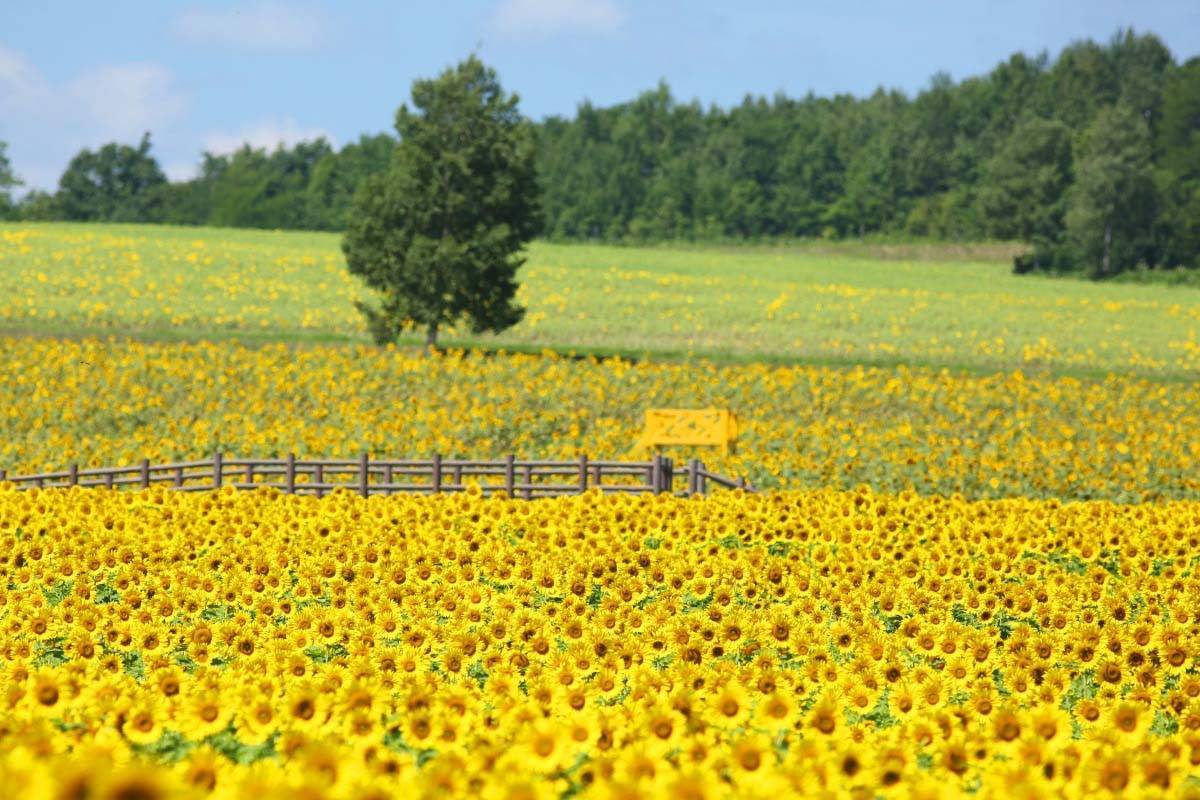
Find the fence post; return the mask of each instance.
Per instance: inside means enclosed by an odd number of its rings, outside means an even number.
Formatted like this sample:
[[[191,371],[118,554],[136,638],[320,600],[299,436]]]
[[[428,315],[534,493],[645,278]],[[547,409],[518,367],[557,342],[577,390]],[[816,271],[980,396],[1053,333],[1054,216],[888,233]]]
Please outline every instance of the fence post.
[[[177,465],[153,466],[148,458],[143,458],[137,467],[101,468],[95,470],[97,481],[82,478],[79,463],[70,463],[64,473],[56,473],[71,486],[104,486],[115,489],[115,474],[135,473],[138,477],[125,483],[146,489],[156,480],[173,483],[175,488],[184,488],[185,480],[200,479],[202,475],[185,474],[185,467]],[[291,495],[306,487],[320,497],[324,496],[324,465],[321,461],[301,462],[290,451],[285,459],[246,464],[246,480],[253,483],[259,466],[285,465],[285,491]],[[646,482],[640,486],[616,484],[606,487],[616,491],[639,489],[657,494],[674,493],[674,461],[660,454],[655,454],[650,462],[621,463],[614,465],[624,471],[620,474],[645,472]],[[684,496],[706,495],[708,480],[713,478],[718,484],[748,492],[753,490],[744,476],[728,478],[710,473],[698,458],[690,458],[682,468],[687,476]],[[518,461],[512,453],[503,459],[504,488],[511,499],[517,496],[517,469],[520,468],[522,497],[532,499],[535,495],[535,463]],[[586,453],[578,457],[576,485],[563,485],[560,494],[585,493],[589,487],[605,488],[602,481],[604,462],[592,462]],[[372,463],[368,451],[359,457],[358,488],[364,498],[372,493],[371,475]],[[432,461],[432,489],[435,494],[445,491],[448,484],[443,483],[443,470],[447,467],[439,454],[434,454]],[[43,488],[56,478],[36,475],[11,478],[6,470],[0,468],[0,482],[7,480]],[[223,488],[225,463],[222,451],[215,451],[212,460],[212,490]],[[457,481],[462,481],[462,470],[482,467],[494,474],[496,461],[483,462],[454,462],[451,467]],[[387,475],[384,484],[374,484],[374,490],[390,494],[395,463],[375,462],[374,469]],[[297,484],[297,468],[300,472],[313,475],[311,484]],[[155,479],[151,473],[156,469],[169,471],[174,474]],[[483,487],[490,493],[502,488],[493,483]],[[233,487],[241,473],[235,464]],[[209,488],[199,485],[186,487],[205,490]],[[567,468],[566,475],[572,475],[572,470]]]
[[[248,462],[245,466],[245,482],[249,484],[254,484],[254,465],[252,462]]]

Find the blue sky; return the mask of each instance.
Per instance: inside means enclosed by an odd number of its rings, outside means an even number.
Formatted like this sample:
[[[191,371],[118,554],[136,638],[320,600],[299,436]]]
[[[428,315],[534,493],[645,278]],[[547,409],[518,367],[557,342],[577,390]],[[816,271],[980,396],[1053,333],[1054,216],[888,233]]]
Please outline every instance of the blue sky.
[[[244,141],[268,147],[323,135],[339,146],[363,133],[390,129],[395,108],[408,98],[412,79],[435,74],[473,50],[497,69],[504,87],[520,93],[522,110],[531,117],[570,115],[584,98],[603,106],[628,99],[665,77],[678,99],[731,105],[747,94],[868,93],[880,85],[916,93],[940,69],[958,79],[986,71],[1015,51],[1054,53],[1080,37],[1106,41],[1122,25],[1158,34],[1180,62],[1200,53],[1200,1],[998,0],[789,2],[692,0],[448,0],[442,2],[275,0],[231,2],[0,0],[0,53],[0,136],[18,173],[31,187],[52,188],[66,163],[77,150],[115,140],[133,142],[147,129],[152,132],[155,156],[174,179],[189,176],[203,151],[228,152]]]

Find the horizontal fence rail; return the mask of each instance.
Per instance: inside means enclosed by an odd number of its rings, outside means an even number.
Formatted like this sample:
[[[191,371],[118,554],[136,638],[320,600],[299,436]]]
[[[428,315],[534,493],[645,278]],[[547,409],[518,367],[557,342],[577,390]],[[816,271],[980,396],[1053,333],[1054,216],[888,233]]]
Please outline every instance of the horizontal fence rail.
[[[371,459],[366,453],[355,459],[297,459],[292,453],[283,459],[240,459],[217,452],[211,459],[154,464],[147,459],[131,466],[80,469],[73,463],[65,471],[9,476],[0,468],[0,483],[11,482],[19,489],[80,487],[143,488],[165,484],[171,489],[182,491],[213,491],[228,485],[242,490],[271,486],[286,493],[323,495],[340,487],[367,496],[374,494],[460,492],[476,484],[484,495],[504,492],[507,496],[528,499],[581,493],[594,488],[606,493],[677,494],[687,496],[707,494],[709,486],[755,491],[743,478],[734,479],[709,472],[697,458],[677,469],[671,459],[658,455],[645,462],[590,460],[586,455],[574,460],[518,460],[511,455],[499,460],[447,460],[436,454],[430,459]]]

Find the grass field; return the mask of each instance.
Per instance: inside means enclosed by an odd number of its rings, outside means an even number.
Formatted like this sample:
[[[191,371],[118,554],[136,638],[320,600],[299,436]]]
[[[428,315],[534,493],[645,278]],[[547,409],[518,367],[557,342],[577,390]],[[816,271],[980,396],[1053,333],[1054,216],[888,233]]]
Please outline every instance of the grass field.
[[[641,248],[534,243],[520,278],[527,319],[501,336],[469,339],[448,334],[446,343],[536,350],[549,347],[589,352],[787,362],[907,364],[960,367],[984,371],[1015,368],[1098,375],[1111,371],[1189,378],[1200,373],[1200,289],[1091,283],[1011,275],[1006,246],[933,248],[819,244],[776,248]],[[346,271],[336,235],[137,226],[0,225],[0,332],[74,335],[113,332],[151,338],[227,338],[324,342],[365,341],[361,320],[352,303],[367,293]]]

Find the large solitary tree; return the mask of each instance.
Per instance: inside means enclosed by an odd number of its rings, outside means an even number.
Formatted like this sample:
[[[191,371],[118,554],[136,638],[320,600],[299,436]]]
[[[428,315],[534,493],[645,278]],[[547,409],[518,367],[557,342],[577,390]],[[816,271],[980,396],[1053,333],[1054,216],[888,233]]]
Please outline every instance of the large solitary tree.
[[[436,346],[438,329],[465,320],[474,333],[499,332],[519,322],[525,310],[515,303],[521,249],[541,229],[538,189],[535,177],[533,130],[517,111],[518,96],[503,92],[495,72],[472,56],[434,79],[416,80],[412,88],[413,111],[403,104],[396,113],[395,126],[400,138],[387,173],[369,178],[359,190],[342,245],[350,271],[381,295],[380,305],[358,304],[377,343],[394,342],[405,329],[422,328],[426,333],[426,348]]]

